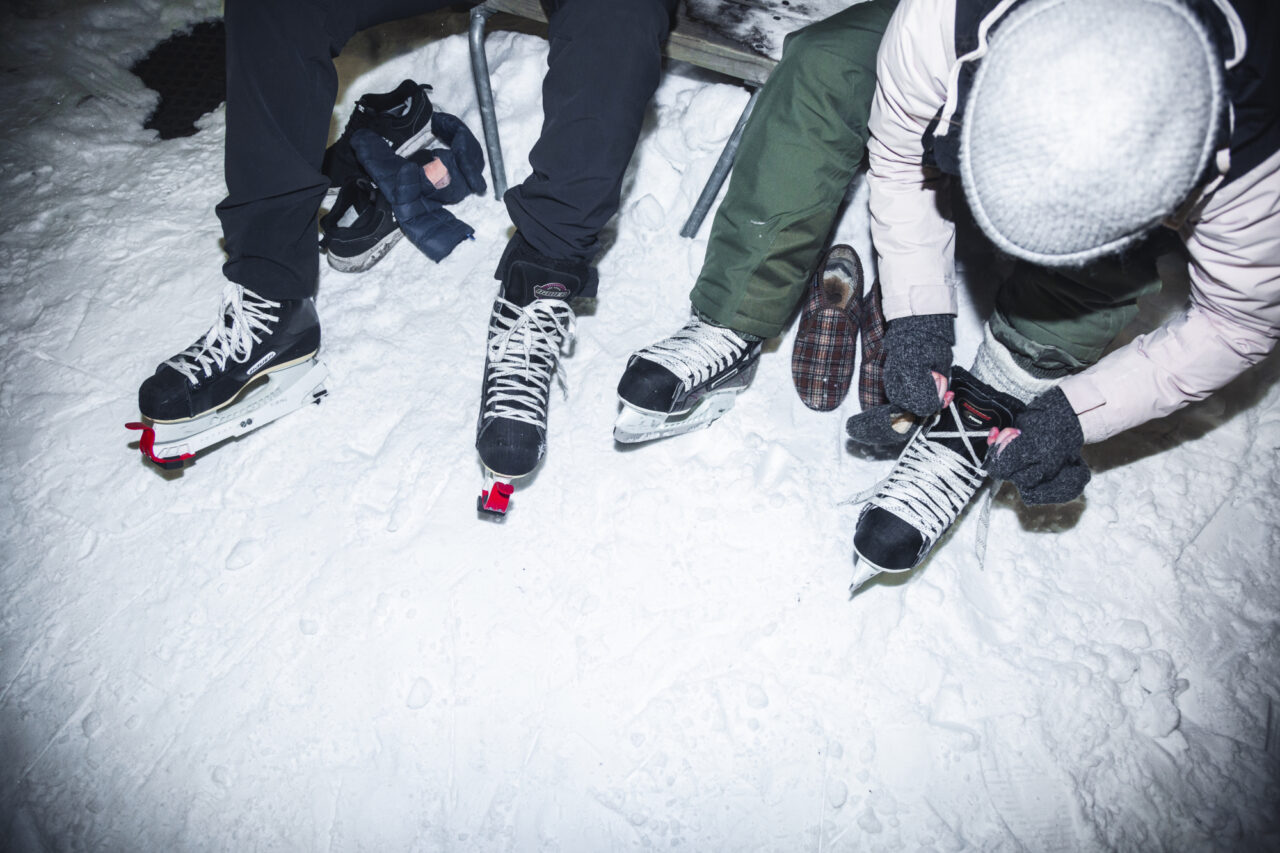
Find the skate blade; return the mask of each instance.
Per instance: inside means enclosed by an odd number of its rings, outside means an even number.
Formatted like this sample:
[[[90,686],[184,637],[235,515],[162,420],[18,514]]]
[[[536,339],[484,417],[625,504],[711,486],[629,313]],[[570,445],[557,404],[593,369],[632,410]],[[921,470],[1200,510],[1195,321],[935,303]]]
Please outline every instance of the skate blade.
[[[477,500],[477,511],[481,516],[497,521],[505,519],[514,489],[513,478],[500,475],[486,469],[485,476],[485,483]]]
[[[901,575],[913,571],[915,567],[904,569],[889,569],[883,568],[871,562],[861,555],[854,549],[854,574],[850,584],[849,590],[851,598],[862,588],[873,579],[883,574],[890,575]]]
[[[863,560],[856,560],[854,567],[854,575],[850,583],[849,592],[851,597],[866,584],[881,573],[880,569]]]
[[[706,395],[692,408],[685,413],[673,414],[651,412],[633,407],[621,399],[622,408],[614,424],[614,440],[620,443],[629,444],[671,437],[708,427],[733,407],[737,396],[743,389],[734,387]]]
[[[126,424],[129,429],[141,431],[140,450],[147,459],[165,469],[181,468],[185,462],[207,447],[257,429],[308,403],[318,403],[328,394],[324,384],[328,369],[320,360],[310,359],[301,363],[267,374],[266,380],[251,388],[235,404],[190,420],[172,423],[138,422]]]

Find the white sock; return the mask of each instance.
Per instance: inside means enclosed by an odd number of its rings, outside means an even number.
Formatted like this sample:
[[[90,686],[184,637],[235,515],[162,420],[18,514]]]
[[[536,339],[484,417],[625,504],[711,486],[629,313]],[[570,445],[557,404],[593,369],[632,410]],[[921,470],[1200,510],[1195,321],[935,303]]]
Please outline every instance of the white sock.
[[[984,336],[970,371],[976,378],[995,389],[1008,394],[1026,403],[1058,384],[1059,379],[1036,377],[1018,364],[1009,349],[994,337],[989,322],[984,327]]]

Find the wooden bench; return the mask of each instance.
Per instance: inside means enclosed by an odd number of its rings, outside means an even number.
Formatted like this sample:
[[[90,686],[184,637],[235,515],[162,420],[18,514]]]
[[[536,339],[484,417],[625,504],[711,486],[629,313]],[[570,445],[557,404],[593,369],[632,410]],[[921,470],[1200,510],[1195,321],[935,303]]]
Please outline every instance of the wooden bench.
[[[681,2],[676,21],[664,50],[665,56],[741,80],[753,92],[680,234],[689,238],[696,234],[732,167],[745,123],[755,103],[759,88],[777,64],[777,59],[764,51],[765,45],[748,45],[725,34],[705,21],[692,16]],[[496,197],[501,199],[507,188],[507,183],[484,43],[486,24],[491,15],[501,12],[525,19],[546,23],[546,17],[538,0],[487,0],[471,10],[470,48],[473,71]],[[753,12],[774,12],[775,0],[727,0]],[[806,21],[787,11],[786,25],[802,26]]]

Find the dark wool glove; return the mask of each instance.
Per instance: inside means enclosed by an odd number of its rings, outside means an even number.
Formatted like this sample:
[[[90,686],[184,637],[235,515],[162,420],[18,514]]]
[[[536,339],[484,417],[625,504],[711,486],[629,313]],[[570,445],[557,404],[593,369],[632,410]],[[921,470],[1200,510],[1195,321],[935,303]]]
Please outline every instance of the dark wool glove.
[[[889,404],[884,404],[866,409],[848,419],[846,423],[846,431],[849,438],[855,443],[871,450],[892,448],[902,445],[911,437],[913,427],[920,421],[915,415],[902,412],[900,407]]]
[[[986,469],[993,478],[1011,481],[1018,489],[1024,502],[1029,505],[1065,503],[1078,498],[1092,474],[1082,457],[1083,435],[1079,421],[1062,390],[1056,387],[1033,399],[1013,423],[1020,433],[1005,446],[989,453],[986,458]]]
[[[889,402],[900,411],[907,411],[923,417],[937,412],[942,404],[932,372],[937,372],[950,380],[955,317],[949,313],[902,317],[888,322],[884,339],[885,365],[884,389]]]
[[[942,405],[933,371],[950,379],[955,318],[950,313],[902,317],[888,322],[883,340],[884,364],[884,392],[890,403],[872,407],[848,419],[845,430],[855,443],[874,448],[903,444],[910,436],[914,421],[910,416],[926,417],[938,411]]]

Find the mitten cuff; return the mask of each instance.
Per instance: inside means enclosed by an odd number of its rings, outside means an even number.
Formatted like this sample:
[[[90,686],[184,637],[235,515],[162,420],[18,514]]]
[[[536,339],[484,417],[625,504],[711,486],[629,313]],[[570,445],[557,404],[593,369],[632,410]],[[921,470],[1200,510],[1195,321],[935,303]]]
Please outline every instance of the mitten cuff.
[[[949,345],[955,345],[955,316],[950,314],[931,314],[907,316],[888,321],[886,329],[886,342],[890,340],[908,345],[918,341],[923,343],[925,338],[942,341]]]
[[[1046,425],[1051,425],[1056,428],[1047,432],[1055,438],[1046,444],[1053,452],[1070,450],[1073,455],[1077,455],[1084,444],[1084,437],[1080,421],[1069,401],[1061,388],[1054,386],[1033,399],[1028,407],[1028,411],[1038,413],[1038,417],[1043,418]]]

